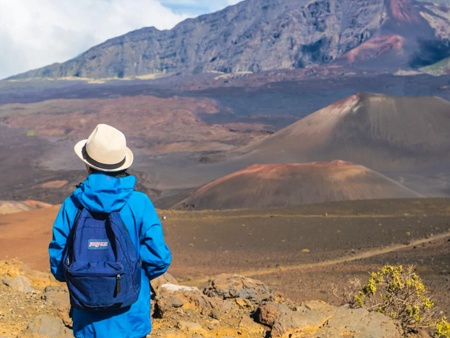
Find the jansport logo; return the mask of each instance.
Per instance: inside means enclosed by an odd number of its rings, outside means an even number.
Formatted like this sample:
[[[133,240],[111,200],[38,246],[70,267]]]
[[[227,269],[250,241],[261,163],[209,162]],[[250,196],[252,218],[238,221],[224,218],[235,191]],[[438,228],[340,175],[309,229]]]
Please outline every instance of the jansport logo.
[[[88,249],[93,250],[101,250],[108,249],[109,245],[109,241],[104,239],[91,239],[89,240],[88,241]]]

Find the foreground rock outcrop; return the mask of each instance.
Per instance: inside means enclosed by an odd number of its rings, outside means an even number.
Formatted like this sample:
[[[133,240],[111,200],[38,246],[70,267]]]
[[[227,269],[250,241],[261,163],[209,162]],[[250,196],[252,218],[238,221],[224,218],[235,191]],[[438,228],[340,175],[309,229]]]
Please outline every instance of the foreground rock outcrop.
[[[205,289],[195,287],[179,285],[170,274],[166,274],[152,282],[153,296],[153,328],[152,337],[285,337],[402,337],[401,331],[393,321],[385,316],[377,313],[371,313],[363,309],[351,309],[333,306],[321,301],[306,301],[298,306],[260,281],[234,274],[222,274],[215,277]],[[66,286],[55,281],[50,274],[31,270],[18,261],[0,261],[0,337],[72,337],[71,320],[68,315],[70,305]]]
[[[238,275],[228,274],[221,274],[211,281],[209,286],[203,290],[193,287],[180,286],[168,283],[161,285],[157,291],[155,315],[167,323],[178,323],[170,328],[163,326],[159,327],[157,319],[154,334],[166,337],[188,336],[211,337],[287,337],[402,337],[402,333],[391,319],[379,313],[371,313],[364,309],[353,309],[333,306],[321,301],[308,301],[298,305],[283,297],[280,293],[272,291],[269,287],[260,281]]]

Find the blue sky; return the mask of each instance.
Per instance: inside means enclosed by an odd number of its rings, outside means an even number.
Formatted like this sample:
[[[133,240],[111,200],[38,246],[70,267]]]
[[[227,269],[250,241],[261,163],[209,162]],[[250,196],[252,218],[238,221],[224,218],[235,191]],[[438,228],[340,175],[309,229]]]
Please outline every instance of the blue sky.
[[[239,0],[202,0],[161,0],[159,2],[164,6],[172,9],[176,13],[192,13],[198,15],[213,12],[234,4],[235,4],[241,1]]]
[[[159,29],[170,29],[184,19],[216,11],[237,3],[243,0],[64,0],[0,0],[0,42],[2,49],[0,56],[0,79],[57,62],[64,62],[76,56],[90,48],[110,38],[121,35],[138,28],[153,26]]]

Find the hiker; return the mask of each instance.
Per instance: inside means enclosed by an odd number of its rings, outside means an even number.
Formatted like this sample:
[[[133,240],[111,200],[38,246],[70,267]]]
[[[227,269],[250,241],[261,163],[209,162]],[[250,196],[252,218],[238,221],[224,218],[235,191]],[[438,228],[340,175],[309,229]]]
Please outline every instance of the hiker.
[[[74,337],[121,338],[139,338],[144,337],[151,332],[150,307],[150,298],[151,294],[149,281],[163,274],[168,268],[171,262],[171,253],[165,242],[161,223],[152,203],[147,195],[133,190],[137,179],[126,172],[133,162],[133,153],[126,145],[126,139],[123,133],[115,128],[105,124],[99,124],[88,138],[77,143],[74,147],[74,151],[85,164],[88,173],[87,177],[62,204],[53,226],[53,236],[49,246],[49,251],[51,272],[58,281],[67,282],[70,293],[73,282],[69,284],[67,270],[63,258],[72,239],[71,230],[81,210],[87,210],[87,215],[98,213],[105,214],[117,211],[135,247],[127,249],[135,249],[140,275],[140,288],[136,292],[137,300],[124,308],[95,311],[84,310],[74,306],[71,297],[73,328]],[[103,242],[94,237],[94,245],[85,251],[94,253],[109,246],[108,240]],[[117,275],[117,292],[127,292],[120,283],[120,275]],[[88,284],[88,288],[102,288],[102,282]],[[72,250],[77,254],[77,247]],[[87,266],[96,265],[89,262]]]

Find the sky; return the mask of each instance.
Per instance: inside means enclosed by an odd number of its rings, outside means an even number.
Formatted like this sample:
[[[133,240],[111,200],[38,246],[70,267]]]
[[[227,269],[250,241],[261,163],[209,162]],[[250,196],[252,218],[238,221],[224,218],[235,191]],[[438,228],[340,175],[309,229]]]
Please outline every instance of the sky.
[[[183,20],[187,18],[217,11],[243,0],[0,0],[0,42],[1,46],[0,59],[0,79],[52,64],[56,62],[64,62],[75,57],[92,47],[114,37],[119,36],[136,29],[153,26],[160,30],[170,29]]]

